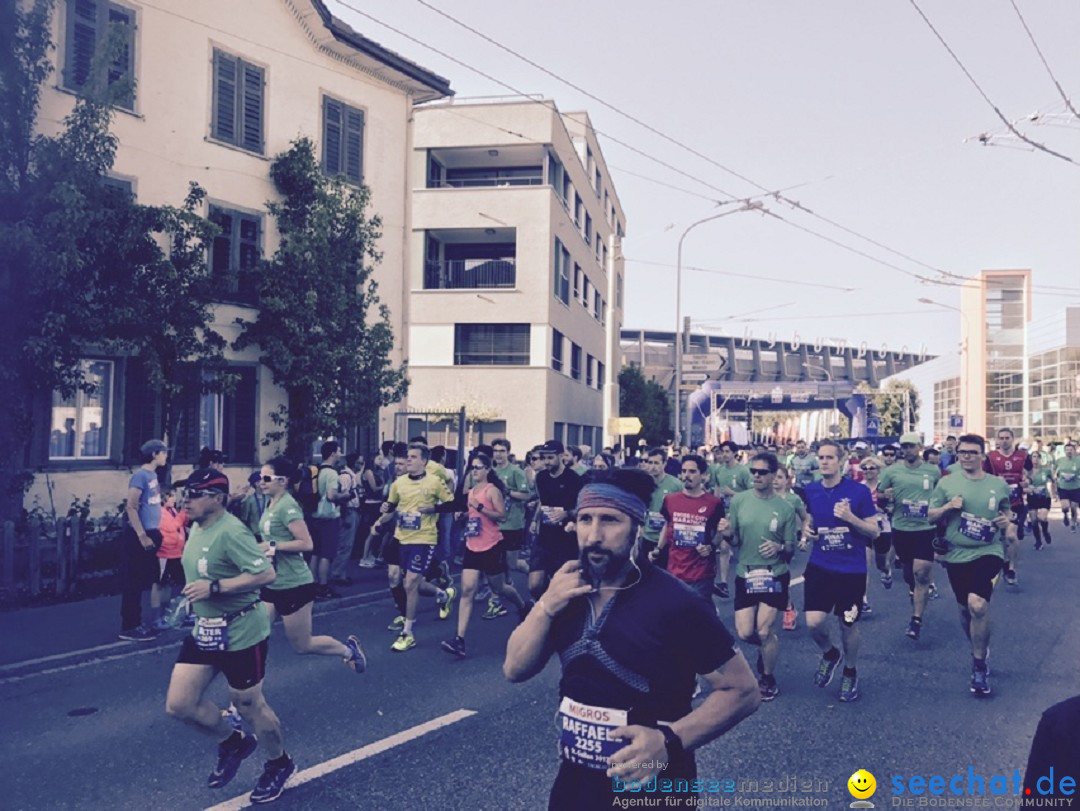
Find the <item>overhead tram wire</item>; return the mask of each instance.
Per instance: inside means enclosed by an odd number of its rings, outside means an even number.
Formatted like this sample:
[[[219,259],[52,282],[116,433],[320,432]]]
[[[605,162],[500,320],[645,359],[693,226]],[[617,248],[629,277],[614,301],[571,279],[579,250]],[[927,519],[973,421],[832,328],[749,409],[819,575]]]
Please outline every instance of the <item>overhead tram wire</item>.
[[[1063,154],[1057,152],[1029,138],[1016,128],[989,97],[923,11],[915,0],[909,0],[909,2],[919,15],[980,95],[1005,125],[1015,136],[1036,149],[1075,165],[1080,165],[1077,161]]]
[[[1072,104],[1070,99],[1055,76],[1048,62],[1029,27],[1018,6],[1015,0],[1009,0],[1026,33],[1047,72],[1058,91],[1064,101],[1067,108],[1072,113],[1074,117],[1080,118],[1080,115]]]
[[[426,0],[415,0],[421,5],[536,69],[661,138],[756,188],[767,196],[771,196],[775,199],[879,248],[937,273],[944,277],[963,278],[963,277],[917,260],[880,242],[839,224],[781,194],[785,189],[772,191],[767,187],[719,162],[710,156],[673,137],[529,58],[501,42],[435,6]],[[817,235],[817,232],[806,229],[808,233]],[[799,184],[791,189],[808,184]],[[883,262],[888,267],[896,267]],[[788,220],[780,220],[789,224]]]

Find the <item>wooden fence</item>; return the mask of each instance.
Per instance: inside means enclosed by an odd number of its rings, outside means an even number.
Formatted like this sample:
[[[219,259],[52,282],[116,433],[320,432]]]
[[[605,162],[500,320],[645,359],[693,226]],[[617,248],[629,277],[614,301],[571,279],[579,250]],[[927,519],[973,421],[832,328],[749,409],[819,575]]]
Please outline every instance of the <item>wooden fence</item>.
[[[115,590],[119,561],[121,527],[117,525],[96,526],[93,522],[86,523],[78,516],[61,518],[47,525],[33,518],[20,530],[11,520],[4,523],[2,529],[2,556],[0,566],[0,601],[7,603],[51,597],[62,599],[108,593]]]

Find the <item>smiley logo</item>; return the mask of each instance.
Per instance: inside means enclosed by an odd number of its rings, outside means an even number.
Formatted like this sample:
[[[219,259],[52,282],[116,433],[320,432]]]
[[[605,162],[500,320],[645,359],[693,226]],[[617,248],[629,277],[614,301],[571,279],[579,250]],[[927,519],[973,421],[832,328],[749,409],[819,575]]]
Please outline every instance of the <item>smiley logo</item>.
[[[861,769],[850,776],[847,784],[850,794],[857,799],[865,799],[873,795],[876,789],[876,779],[872,774],[864,769]]]

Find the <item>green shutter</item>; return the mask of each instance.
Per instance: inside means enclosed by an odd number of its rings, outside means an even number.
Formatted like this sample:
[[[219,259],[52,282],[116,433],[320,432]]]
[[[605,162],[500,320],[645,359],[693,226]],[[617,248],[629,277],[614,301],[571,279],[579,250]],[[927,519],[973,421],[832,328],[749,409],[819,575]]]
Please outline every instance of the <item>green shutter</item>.
[[[81,89],[89,79],[100,26],[99,11],[103,11],[96,0],[67,0],[67,22],[64,79],[64,86],[70,89]]]
[[[364,113],[360,110],[346,106],[345,111],[345,175],[351,181],[358,184],[363,183],[363,147],[364,125]]]
[[[247,149],[261,154],[263,150],[263,69],[245,62],[241,62],[243,86],[242,105],[242,118],[243,136],[239,145]]]
[[[231,367],[228,373],[239,377],[232,393],[225,396],[224,403],[223,448],[230,461],[241,464],[257,464],[257,368],[249,367]]]
[[[147,440],[153,438],[162,438],[160,402],[156,394],[148,390],[146,376],[142,361],[137,358],[129,358],[124,365],[124,425],[123,429],[124,443],[124,461],[129,464],[136,465],[140,463],[140,447]]]
[[[325,173],[332,177],[338,175],[342,170],[341,154],[342,150],[342,105],[337,101],[324,96],[323,111],[323,165]]]
[[[220,51],[214,50],[214,100],[212,134],[215,138],[230,143],[236,143],[237,138],[236,125],[237,59]]]

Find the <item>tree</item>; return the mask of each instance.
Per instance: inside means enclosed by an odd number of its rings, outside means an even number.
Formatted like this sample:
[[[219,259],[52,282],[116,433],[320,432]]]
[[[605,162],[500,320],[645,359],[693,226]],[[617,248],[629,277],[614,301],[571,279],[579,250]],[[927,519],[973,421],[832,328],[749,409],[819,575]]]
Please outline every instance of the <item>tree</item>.
[[[654,381],[645,379],[640,367],[634,363],[621,368],[618,378],[618,384],[620,388],[620,414],[624,416],[636,416],[641,420],[643,428],[639,436],[645,438],[650,445],[657,445],[672,437],[671,420],[671,409],[666,390]]]
[[[368,216],[370,190],[323,174],[310,138],[294,140],[291,148],[275,157],[270,176],[282,200],[266,204],[276,220],[280,241],[274,256],[260,267],[255,281],[259,312],[255,322],[238,320],[242,330],[235,347],[260,346],[262,362],[272,371],[275,382],[286,390],[287,402],[272,417],[278,429],[269,433],[263,444],[285,438],[289,458],[307,459],[312,442],[320,436],[336,435],[349,426],[365,424],[375,419],[379,408],[403,398],[407,387],[406,368],[393,366],[388,358],[394,343],[388,307],[380,303],[372,273],[381,256],[376,248],[382,222],[377,215]]]
[[[0,407],[0,493],[5,513],[15,508],[33,477],[29,470],[31,438],[41,430],[35,420],[35,405],[55,391],[64,397],[92,389],[79,360],[89,353],[137,357],[144,368],[148,395],[162,398],[162,429],[176,428],[176,398],[209,387],[229,385],[227,376],[204,384],[201,376],[184,372],[200,365],[222,368],[225,340],[212,329],[211,291],[205,248],[215,228],[195,212],[203,202],[203,191],[192,185],[182,208],[138,205],[129,192],[107,181],[118,143],[110,131],[113,100],[133,92],[131,82],[92,78],[55,137],[35,134],[41,87],[51,72],[49,26],[53,4],[40,0],[25,10],[21,4],[3,4],[0,21],[5,56],[0,61],[0,106],[6,117],[0,132],[0,293],[0,386],[5,394]],[[113,30],[95,56],[91,77],[104,77],[124,40]],[[6,116],[17,113],[27,118],[12,122]]]
[[[891,381],[882,388],[875,389],[861,383],[856,389],[856,393],[865,394],[869,403],[873,403],[880,420],[880,436],[898,436],[906,430],[913,430],[918,421],[921,404],[916,386],[908,381]]]

